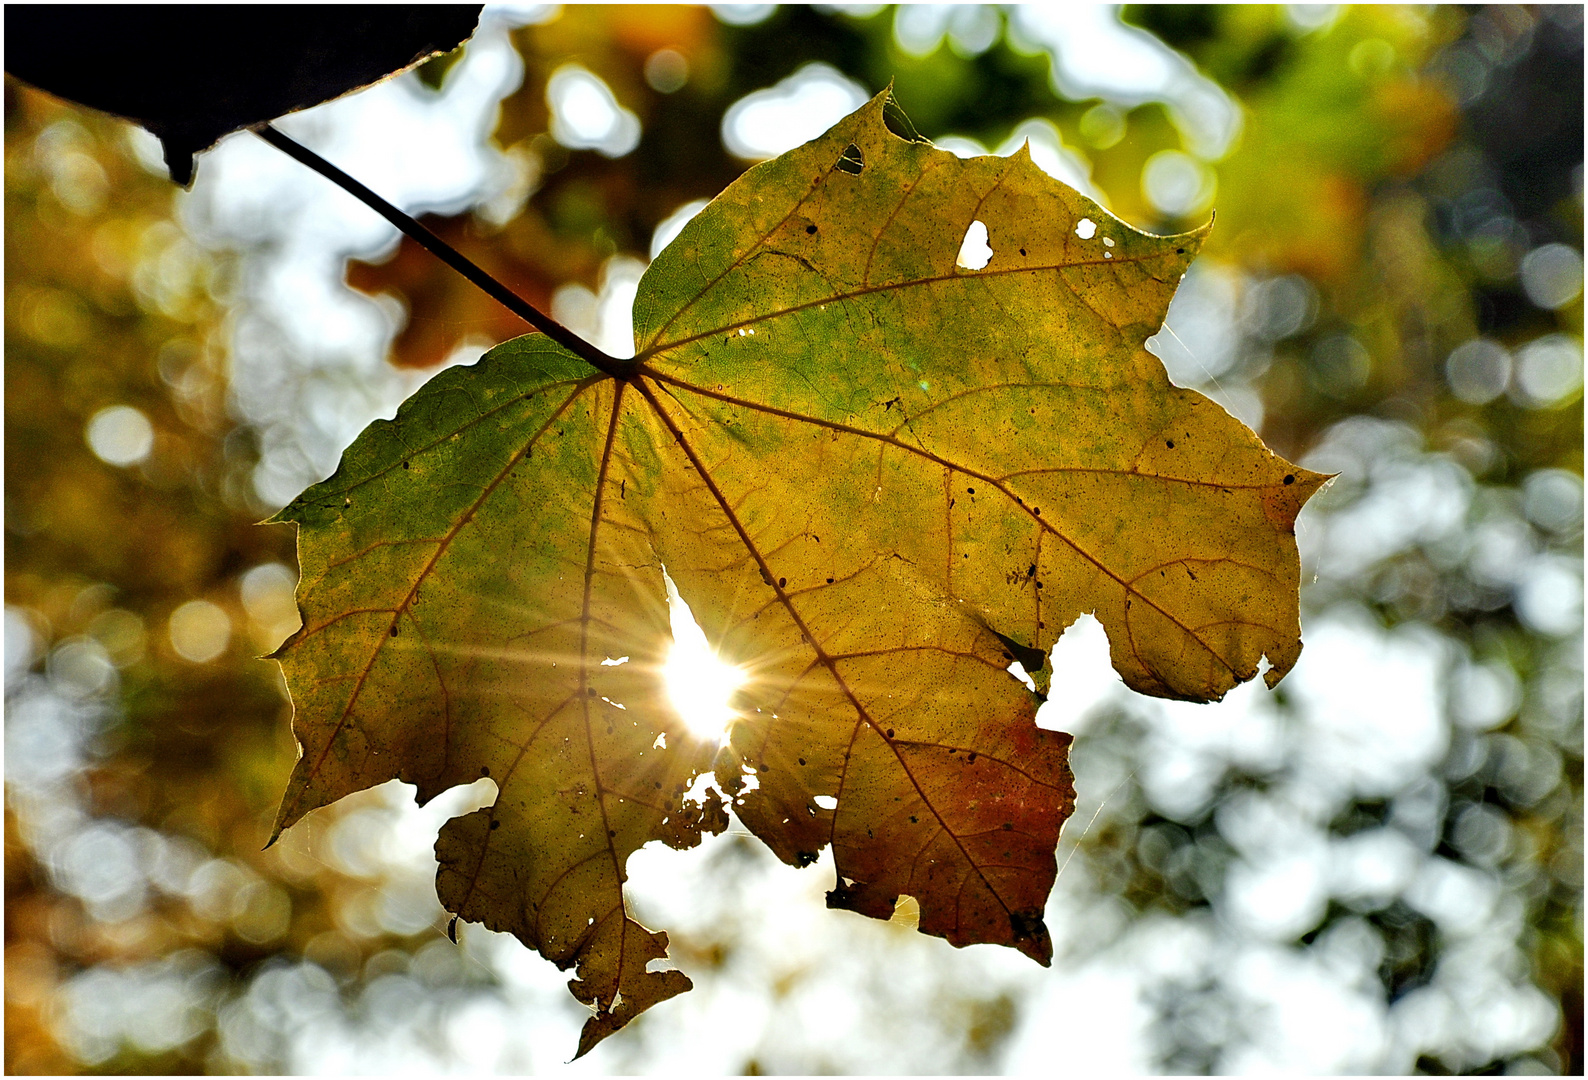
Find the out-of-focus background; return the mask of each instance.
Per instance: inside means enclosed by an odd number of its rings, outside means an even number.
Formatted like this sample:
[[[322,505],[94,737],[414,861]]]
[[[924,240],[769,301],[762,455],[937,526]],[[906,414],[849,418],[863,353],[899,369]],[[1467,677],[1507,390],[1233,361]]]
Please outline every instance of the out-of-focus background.
[[[348,196],[245,133],[202,157],[191,193],[170,185],[151,136],[5,80],[5,1062],[8,1072],[989,1072],[993,1070],[1582,1073],[1582,358],[1582,7],[741,6],[490,8],[467,47],[379,87],[283,120],[279,126],[416,214],[511,286],[613,352],[630,349],[628,309],[646,260],[743,168],[813,137],[889,82],[919,130],[958,154],[1008,153],[1028,140],[1036,162],[1139,227],[1167,232],[1218,219],[1153,346],[1176,382],[1205,391],[1296,462],[1340,475],[1302,514],[1304,658],[1275,692],[1247,686],[1214,707],[1159,703],[1123,689],[1090,617],[1065,634],[1043,725],[1072,731],[1079,806],[1061,841],[1051,970],[989,945],[967,949],[822,906],[833,864],[786,868],[738,828],[692,852],[641,851],[631,864],[636,913],[671,932],[674,958],[698,985],[567,1067],[583,1015],[555,969],[508,938],[465,925],[453,946],[433,892],[435,828],[480,796],[462,788],[420,810],[395,782],[311,815],[268,852],[261,849],[294,754],[281,678],[264,654],[297,625],[291,531],[253,524],[333,469],[345,444],[445,364],[467,363],[523,327]]]

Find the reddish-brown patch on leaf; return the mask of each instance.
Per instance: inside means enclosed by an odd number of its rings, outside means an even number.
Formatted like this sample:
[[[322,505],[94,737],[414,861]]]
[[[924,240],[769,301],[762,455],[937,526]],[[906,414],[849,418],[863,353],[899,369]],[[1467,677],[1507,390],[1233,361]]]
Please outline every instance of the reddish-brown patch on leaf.
[[[1027,721],[1010,725],[1021,732],[1015,739],[989,725],[972,744],[980,750],[913,743],[899,749],[898,764],[919,796],[878,817],[884,830],[872,838],[857,826],[867,815],[864,809],[851,816],[855,823],[834,833],[838,874],[855,882],[829,896],[829,904],[887,918],[899,894],[913,895],[921,905],[920,929],[959,946],[988,942],[1014,946],[1044,965],[1051,960],[1051,945],[1040,917],[1056,873],[1054,854],[1061,826],[1074,809],[1074,789],[1067,759],[1071,736],[1037,729]],[[1030,748],[1023,752],[1015,743],[1024,741]]]

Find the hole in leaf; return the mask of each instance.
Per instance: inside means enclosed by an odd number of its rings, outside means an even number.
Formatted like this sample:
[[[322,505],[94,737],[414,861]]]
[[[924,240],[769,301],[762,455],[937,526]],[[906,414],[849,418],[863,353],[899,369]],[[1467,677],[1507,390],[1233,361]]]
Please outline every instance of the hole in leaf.
[[[728,726],[737,715],[730,703],[732,696],[747,679],[743,670],[720,659],[696,622],[688,605],[680,596],[675,584],[664,568],[664,581],[668,600],[673,643],[663,668],[663,676],[670,701],[694,734],[707,739],[725,739]]]
[[[853,175],[860,175],[865,165],[861,150],[852,143],[847,145],[835,166],[837,170]]]
[[[1076,234],[1082,239],[1091,239],[1096,233],[1097,227],[1095,222],[1088,218],[1083,218],[1077,224],[1075,230]]]
[[[884,103],[883,116],[884,124],[891,133],[909,142],[929,142],[917,130],[891,94]]]
[[[813,798],[814,803],[821,809],[830,811],[835,810],[838,804],[836,797],[828,795],[818,795]]]
[[[975,220],[968,227],[956,260],[956,265],[964,269],[979,270],[987,265],[993,254],[988,242],[988,231],[986,226],[981,220]]]
[[[1026,668],[1018,661],[1012,661],[1006,670],[1017,679],[1025,684],[1030,691],[1036,692],[1036,684]]]
[[[696,776],[682,797],[682,803],[704,806],[708,798],[714,794],[721,799],[723,794],[713,771],[707,771]]]

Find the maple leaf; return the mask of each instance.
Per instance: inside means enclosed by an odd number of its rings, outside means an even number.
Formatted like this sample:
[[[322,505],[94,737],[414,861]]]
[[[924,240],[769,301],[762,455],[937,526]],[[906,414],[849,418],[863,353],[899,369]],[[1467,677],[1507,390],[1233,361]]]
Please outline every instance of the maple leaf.
[[[486,775],[499,786],[494,805],[448,822],[437,841],[441,902],[459,916],[512,934],[563,968],[578,965],[570,990],[592,1008],[580,1054],[645,1009],[689,987],[683,972],[655,969],[668,941],[627,917],[622,894],[627,856],[653,839],[681,849],[726,826],[724,798],[696,782],[712,770],[743,823],[787,862],[804,866],[831,844],[839,878],[828,904],[885,919],[903,894],[918,900],[921,930],[959,944],[1002,942],[1046,965],[1052,950],[1041,913],[1054,879],[1057,833],[1074,805],[1065,735],[1036,727],[1037,697],[1005,670],[1018,655],[1045,687],[1042,659],[1067,624],[1093,611],[1109,633],[1113,665],[1135,690],[1190,700],[1214,700],[1268,661],[1271,686],[1299,656],[1295,514],[1324,478],[1284,463],[1211,400],[1173,386],[1145,348],[1203,235],[1143,235],[1045,174],[1025,154],[964,160],[888,130],[883,94],[816,140],[749,171],[696,217],[648,269],[635,303],[637,353],[614,377],[538,335],[504,343],[472,367],[446,370],[351,445],[334,477],[305,491],[277,520],[298,522],[303,628],[278,651],[295,703],[300,756],[279,812],[277,834],[313,808],[394,777],[417,785],[420,801]],[[669,642],[666,569],[722,657],[747,673],[726,738],[695,733],[670,701],[663,673]],[[971,223],[983,223],[993,254],[979,270],[957,263]]]

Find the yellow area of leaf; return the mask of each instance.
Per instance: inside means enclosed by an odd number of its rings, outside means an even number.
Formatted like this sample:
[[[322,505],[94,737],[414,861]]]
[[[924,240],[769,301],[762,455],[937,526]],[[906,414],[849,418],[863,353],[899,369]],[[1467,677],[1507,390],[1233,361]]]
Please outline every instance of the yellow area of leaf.
[[[1058,830],[1074,806],[1065,735],[1035,726],[1036,697],[1008,673],[1010,643],[1044,652],[1080,613],[1094,611],[1109,633],[1113,663],[1132,688],[1162,696],[1211,701],[1267,663],[1272,685],[1300,654],[1294,517],[1324,478],[1287,465],[1213,402],[1172,386],[1142,341],[1156,329],[1202,234],[1154,238],[1131,229],[1037,169],[1026,155],[965,160],[889,132],[881,96],[817,140],[750,171],[697,217],[649,269],[635,305],[638,354],[625,379],[605,376],[538,336],[505,343],[471,369],[450,369],[355,441],[337,473],[281,513],[298,524],[305,628],[280,650],[303,753],[283,801],[277,830],[350,791],[397,777],[418,785],[421,800],[488,774],[500,788],[494,806],[448,823],[438,842],[440,899],[459,916],[507,931],[578,976],[569,987],[595,1011],[579,1044],[581,1054],[640,1011],[689,987],[682,972],[646,970],[667,944],[624,914],[626,857],[652,839],[683,848],[727,823],[721,800],[684,798],[702,772],[713,770],[744,824],[787,862],[804,866],[831,844],[839,878],[828,903],[886,920],[903,894],[919,902],[921,930],[958,944],[1007,943],[1046,965],[1052,952],[1041,914],[1054,879]],[[749,673],[726,744],[694,736],[668,700],[661,673],[669,641],[663,565],[723,656]],[[980,220],[993,253],[979,270],[957,264],[963,238]]]

